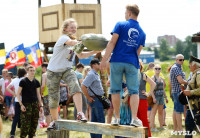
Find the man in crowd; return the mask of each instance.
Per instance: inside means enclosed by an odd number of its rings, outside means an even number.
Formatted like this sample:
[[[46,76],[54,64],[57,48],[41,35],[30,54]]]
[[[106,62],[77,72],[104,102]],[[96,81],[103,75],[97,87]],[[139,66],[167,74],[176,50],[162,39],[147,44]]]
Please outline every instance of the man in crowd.
[[[199,97],[200,93],[200,59],[194,58],[196,57],[191,56],[190,59],[189,63],[190,65],[190,69],[193,74],[191,80],[188,85],[186,90],[182,93],[184,93],[184,95],[188,96],[191,109],[194,115],[195,116],[200,109],[200,101]],[[195,127],[195,123],[192,117],[191,113],[189,109],[189,107],[186,108],[189,110],[187,110],[185,123],[186,131],[190,133],[189,135],[186,135],[186,138],[192,138],[192,131],[193,131]]]
[[[84,78],[82,74],[84,67],[85,66],[81,63],[78,63],[76,66],[76,70],[75,71],[79,84],[80,88],[82,83],[84,79]],[[82,92],[82,111],[85,115],[86,114],[87,106],[86,98],[84,94]],[[77,110],[75,105],[74,107],[74,115],[75,121],[77,118]]]
[[[42,111],[43,113],[43,104],[41,99],[40,90],[39,92],[40,85],[39,81],[35,79],[35,69],[34,67],[30,65],[27,69],[28,76],[26,77],[20,81],[18,90],[17,94],[17,98],[21,108],[21,123],[22,121],[21,126],[20,138],[25,138],[28,134],[29,136],[29,138],[33,138],[33,136],[35,136],[36,129],[38,124],[39,114],[39,109],[41,113]],[[20,96],[22,96],[22,101],[20,97]]]
[[[100,68],[100,64],[98,59],[92,59],[90,63],[91,68],[92,68],[88,73],[81,86],[83,92],[88,100],[89,103],[91,107],[91,122],[96,122],[105,123],[104,111],[103,106],[101,102],[95,95],[95,94],[100,96],[104,95],[104,93],[100,78],[98,72]],[[100,138],[103,136],[100,134],[92,134],[91,132],[91,138]]]
[[[139,84],[138,69],[140,69],[138,56],[139,56],[142,49],[145,43],[146,35],[140,26],[138,21],[137,20],[139,12],[139,8],[138,6],[134,4],[135,5],[127,5],[126,8],[125,17],[126,21],[122,21],[117,23],[114,28],[112,32],[111,31],[112,36],[111,40],[108,44],[106,48],[106,51],[101,63],[101,69],[105,68],[107,59],[109,58],[112,52],[113,52],[110,62],[110,75],[111,73],[110,80],[111,85],[110,88],[110,92],[112,95],[112,103],[114,107],[115,117],[115,119],[110,123],[113,125],[119,125],[120,121],[120,93],[122,88],[121,87],[123,76],[124,73],[125,75],[128,90],[130,97],[130,102],[132,114],[132,118],[131,125],[136,126],[142,126],[142,121],[137,118],[137,114],[139,102],[139,98],[138,94],[139,88]]]
[[[173,117],[174,131],[182,131],[182,113],[184,113],[184,105],[181,104],[178,98],[180,94],[181,90],[181,84],[187,84],[187,80],[186,82],[185,77],[184,71],[183,73],[181,66],[183,65],[184,60],[184,56],[182,54],[178,54],[177,56],[176,54],[176,62],[172,67],[170,71],[170,78],[172,90],[172,94],[174,105]]]
[[[7,69],[3,69],[2,72],[2,78],[0,80],[0,94],[3,98],[2,102],[1,100],[0,103],[0,114],[1,114],[3,107],[4,101],[5,95],[4,97],[5,91],[5,83],[7,79],[6,80],[7,73],[8,75],[8,70]]]

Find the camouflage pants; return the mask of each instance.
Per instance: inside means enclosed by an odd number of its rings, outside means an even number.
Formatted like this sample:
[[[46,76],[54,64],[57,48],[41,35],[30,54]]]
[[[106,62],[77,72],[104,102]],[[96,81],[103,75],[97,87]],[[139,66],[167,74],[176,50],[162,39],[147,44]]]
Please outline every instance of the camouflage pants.
[[[78,92],[81,92],[77,78],[75,72],[71,69],[70,68],[63,72],[54,72],[47,70],[47,85],[49,100],[49,107],[50,109],[54,109],[58,107],[59,106],[60,96],[60,83],[61,79],[68,85],[69,89],[69,95],[71,96]]]
[[[24,103],[23,105],[25,106],[26,110],[25,112],[21,112],[21,116],[20,114],[21,120],[21,131],[20,138],[24,138],[28,135],[30,136],[28,137],[33,137],[35,135],[36,129],[38,124],[39,114],[38,102],[35,102],[31,103]]]

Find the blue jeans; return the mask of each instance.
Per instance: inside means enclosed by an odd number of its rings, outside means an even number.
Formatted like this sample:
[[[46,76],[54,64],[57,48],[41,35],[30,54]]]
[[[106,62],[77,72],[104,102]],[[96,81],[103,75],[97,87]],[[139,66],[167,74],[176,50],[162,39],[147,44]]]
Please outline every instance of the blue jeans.
[[[122,88],[123,74],[125,74],[127,88],[129,93],[129,95],[136,94],[138,94],[139,90],[139,81],[138,70],[133,64],[117,62],[111,62],[110,65],[110,74],[111,72],[110,79],[111,80],[110,83],[111,83],[110,92],[112,94],[120,93]]]
[[[194,121],[191,114],[190,110],[187,110],[186,114],[185,127],[186,131],[187,131],[191,132],[189,133],[192,134],[192,132],[196,126],[195,125]],[[192,135],[186,135],[185,138],[192,138]],[[196,113],[196,112],[194,109],[193,112],[194,116]]]
[[[179,97],[180,93],[172,93],[173,100],[174,104],[174,111],[176,111],[176,113],[184,113],[184,105],[181,104],[178,97]]]
[[[10,107],[12,99],[12,96],[5,96],[6,106],[9,107]]]
[[[95,101],[91,103],[88,102],[91,107],[91,122],[94,122],[105,123],[105,119],[103,106],[102,104],[97,97],[92,97]],[[102,134],[95,134],[91,133],[90,136],[91,134],[91,138],[102,138]]]
[[[16,102],[15,105],[15,114],[12,124],[10,135],[15,135],[16,127],[18,123],[18,127],[20,127],[20,115],[21,111],[19,102]]]

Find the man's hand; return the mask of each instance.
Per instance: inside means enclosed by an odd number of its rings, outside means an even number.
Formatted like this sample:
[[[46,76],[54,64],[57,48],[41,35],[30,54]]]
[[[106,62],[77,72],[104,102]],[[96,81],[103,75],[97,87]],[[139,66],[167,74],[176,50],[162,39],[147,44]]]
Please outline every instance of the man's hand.
[[[153,103],[156,103],[157,102],[155,97],[153,97]]]
[[[24,112],[26,111],[26,109],[24,105],[21,105],[21,111]]]
[[[96,101],[91,97],[89,97],[87,98],[90,103],[93,103],[91,102]]]
[[[168,99],[166,97],[166,103],[168,103]]]
[[[184,90],[183,93],[185,96],[191,96],[191,94],[190,90]]]
[[[40,113],[43,113],[43,106],[40,106]]]

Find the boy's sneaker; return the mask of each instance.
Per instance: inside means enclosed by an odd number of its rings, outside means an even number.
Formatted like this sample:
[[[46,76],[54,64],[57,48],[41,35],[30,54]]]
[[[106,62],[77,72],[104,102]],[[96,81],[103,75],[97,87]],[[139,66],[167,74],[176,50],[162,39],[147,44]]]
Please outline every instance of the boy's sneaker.
[[[77,120],[83,122],[87,122],[87,118],[85,116],[83,112],[79,112],[78,114],[77,112]]]
[[[52,121],[47,128],[47,130],[56,129],[55,123],[56,122]]]
[[[111,125],[116,126],[120,125],[120,119],[119,118],[115,118],[111,123]]]
[[[131,124],[131,126],[142,127],[143,125],[141,120],[137,118],[138,119],[132,119],[130,126]]]

